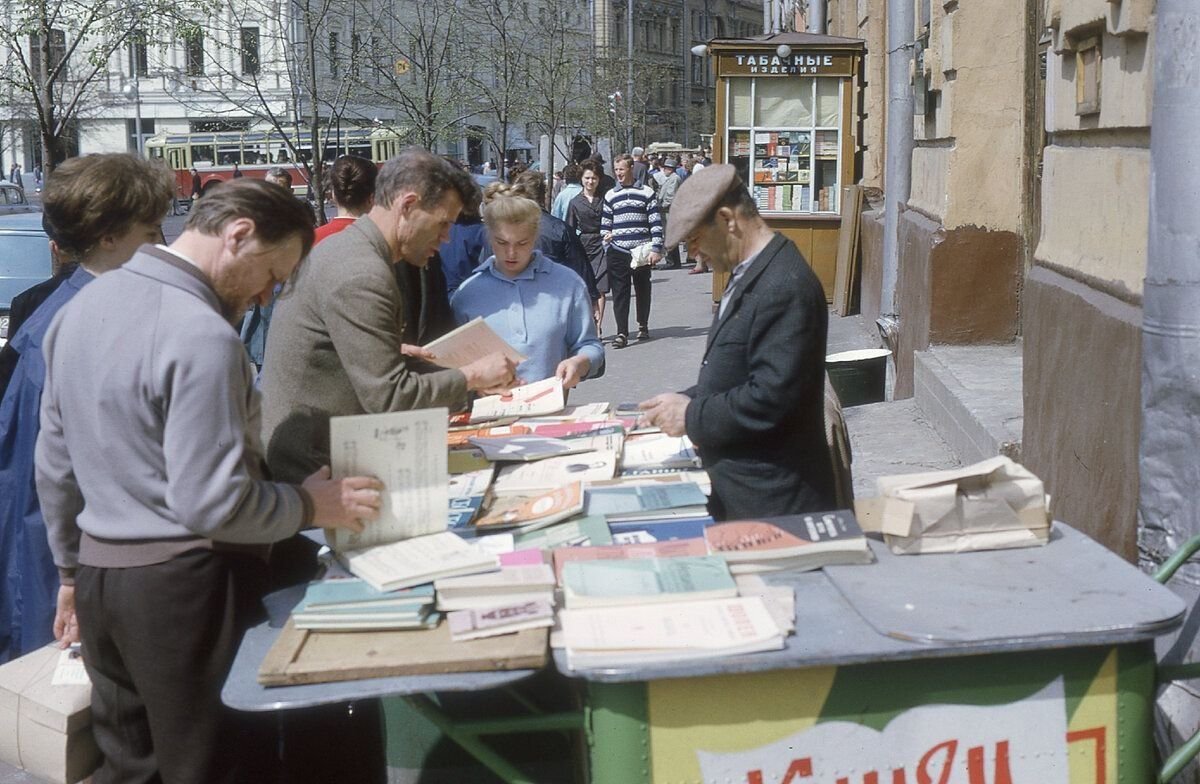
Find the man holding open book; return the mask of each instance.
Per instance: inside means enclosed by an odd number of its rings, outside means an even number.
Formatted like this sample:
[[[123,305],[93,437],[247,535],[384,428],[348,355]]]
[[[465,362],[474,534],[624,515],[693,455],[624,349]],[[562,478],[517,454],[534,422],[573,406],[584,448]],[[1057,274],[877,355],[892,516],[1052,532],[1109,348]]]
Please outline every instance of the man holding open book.
[[[378,177],[373,208],[346,229],[320,243],[276,303],[266,352],[273,358],[263,369],[264,431],[268,462],[276,478],[294,482],[329,460],[329,416],[382,413],[436,407],[458,410],[466,404],[469,391],[507,389],[515,380],[515,363],[496,352],[460,368],[426,372],[401,350],[401,336],[410,317],[392,265],[399,263],[423,267],[437,250],[466,201],[480,197],[470,175],[425,150],[410,148],[385,164]]]
[[[832,466],[824,429],[824,365],[828,317],[822,286],[794,244],[767,226],[747,188],[731,165],[714,165],[698,169],[679,187],[666,237],[668,248],[684,241],[700,260],[732,275],[711,326],[697,384],[683,393],[664,393],[639,404],[645,420],[673,436],[687,434],[696,447],[713,484],[708,510],[718,520],[793,514],[831,509],[835,504]]]

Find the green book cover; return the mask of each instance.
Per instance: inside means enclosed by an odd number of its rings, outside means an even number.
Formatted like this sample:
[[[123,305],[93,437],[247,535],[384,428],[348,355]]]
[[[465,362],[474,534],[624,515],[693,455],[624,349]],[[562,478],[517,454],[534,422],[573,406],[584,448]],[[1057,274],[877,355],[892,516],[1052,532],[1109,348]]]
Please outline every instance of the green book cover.
[[[564,596],[568,607],[618,605],[623,604],[733,597],[737,595],[736,585],[724,559],[718,556],[584,561],[569,561],[563,567]]]
[[[370,605],[385,606],[392,608],[406,606],[418,607],[433,602],[433,585],[423,585],[396,591],[379,591],[361,579],[328,579],[309,584],[302,600],[295,609],[295,613],[350,608],[359,608]]]
[[[572,519],[544,528],[525,533],[514,534],[514,545],[516,549],[526,549],[530,548],[551,549],[572,544],[584,540],[591,545],[604,545],[613,544],[608,525],[603,516],[587,516]]]

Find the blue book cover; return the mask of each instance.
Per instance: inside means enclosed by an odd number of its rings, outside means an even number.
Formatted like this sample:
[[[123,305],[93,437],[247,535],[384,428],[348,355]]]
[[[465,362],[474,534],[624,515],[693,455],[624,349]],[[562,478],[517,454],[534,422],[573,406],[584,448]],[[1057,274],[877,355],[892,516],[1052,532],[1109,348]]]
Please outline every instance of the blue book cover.
[[[706,526],[715,522],[711,516],[704,517],[647,521],[632,521],[610,522],[609,527],[614,544],[631,544],[686,539],[703,538]]]
[[[360,579],[334,579],[311,583],[307,588],[303,599],[293,612],[335,610],[350,607],[358,608],[367,605],[385,605],[390,608],[415,607],[433,602],[434,590],[431,584],[396,591],[382,592]]]

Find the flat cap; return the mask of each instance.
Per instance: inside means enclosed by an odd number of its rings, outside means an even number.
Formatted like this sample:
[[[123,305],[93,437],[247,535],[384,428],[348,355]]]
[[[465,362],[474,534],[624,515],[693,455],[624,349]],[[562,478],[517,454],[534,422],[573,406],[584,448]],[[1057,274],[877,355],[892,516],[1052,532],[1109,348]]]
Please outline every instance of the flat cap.
[[[666,247],[674,247],[695,231],[714,212],[722,198],[734,188],[746,186],[738,177],[736,168],[731,164],[709,165],[686,178],[679,188],[671,205],[665,240]]]

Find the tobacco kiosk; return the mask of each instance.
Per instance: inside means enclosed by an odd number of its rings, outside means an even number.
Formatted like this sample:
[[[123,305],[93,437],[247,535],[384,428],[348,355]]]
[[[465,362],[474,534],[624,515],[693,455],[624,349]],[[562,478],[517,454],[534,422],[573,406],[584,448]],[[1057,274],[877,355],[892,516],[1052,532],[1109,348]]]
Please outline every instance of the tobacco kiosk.
[[[713,161],[733,164],[750,189],[767,224],[793,241],[815,271],[829,298],[834,290],[842,189],[856,181],[862,66],[866,46],[861,40],[794,32],[748,38],[716,39],[708,44],[716,69],[716,117],[713,141]],[[719,301],[728,275],[714,272],[713,297]]]

